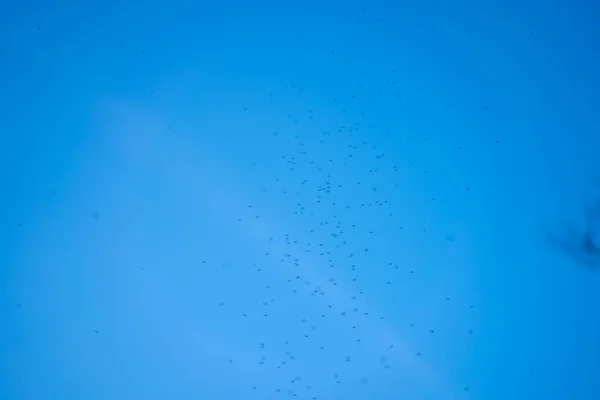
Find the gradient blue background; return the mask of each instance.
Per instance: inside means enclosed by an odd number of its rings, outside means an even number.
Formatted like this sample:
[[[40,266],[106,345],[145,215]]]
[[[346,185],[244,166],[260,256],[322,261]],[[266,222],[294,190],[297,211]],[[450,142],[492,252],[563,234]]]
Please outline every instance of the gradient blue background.
[[[0,16],[0,180],[0,399],[314,399],[582,399],[600,399],[600,274],[581,267],[546,242],[541,231],[578,219],[600,168],[599,102],[600,40],[597,7],[587,1],[229,2],[173,2],[4,2]]]

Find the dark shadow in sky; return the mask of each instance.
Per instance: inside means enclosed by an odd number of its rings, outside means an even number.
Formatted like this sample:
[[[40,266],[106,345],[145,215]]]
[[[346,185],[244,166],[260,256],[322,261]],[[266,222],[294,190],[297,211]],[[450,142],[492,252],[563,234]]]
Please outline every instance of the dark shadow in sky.
[[[572,225],[565,226],[562,231],[556,232],[545,231],[548,242],[554,247],[567,253],[572,260],[586,268],[593,270],[600,271],[600,199],[585,206],[583,214],[584,220],[583,228],[579,229]]]

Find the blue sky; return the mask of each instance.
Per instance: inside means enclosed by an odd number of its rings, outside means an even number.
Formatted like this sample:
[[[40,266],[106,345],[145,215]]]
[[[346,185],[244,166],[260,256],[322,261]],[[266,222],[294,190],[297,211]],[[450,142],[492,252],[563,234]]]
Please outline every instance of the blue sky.
[[[600,399],[600,271],[584,268],[545,238],[544,231],[564,232],[565,224],[583,225],[583,206],[594,199],[600,165],[599,102],[600,38],[595,5],[584,1],[435,2],[224,2],[219,5],[174,0],[169,2],[25,2],[8,6],[0,18],[1,126],[0,395],[2,399],[403,399]]]

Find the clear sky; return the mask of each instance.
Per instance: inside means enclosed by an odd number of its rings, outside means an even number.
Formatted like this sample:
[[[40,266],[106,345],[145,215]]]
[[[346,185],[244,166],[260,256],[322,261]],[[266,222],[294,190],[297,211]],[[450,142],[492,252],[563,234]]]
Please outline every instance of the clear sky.
[[[90,400],[387,399],[574,400],[600,399],[600,269],[584,267],[543,233],[550,230],[565,239],[565,224],[576,224],[574,246],[581,244],[584,205],[592,199],[600,168],[599,92],[600,50],[599,8],[590,1],[349,1],[169,2],[62,1],[6,3],[0,16],[0,400]]]

